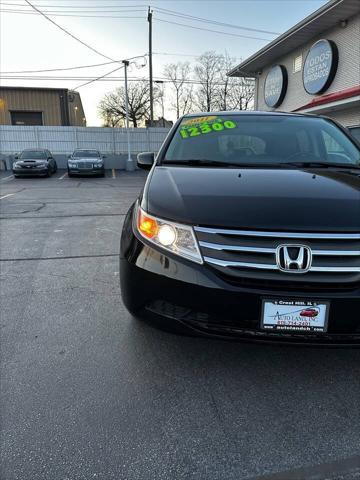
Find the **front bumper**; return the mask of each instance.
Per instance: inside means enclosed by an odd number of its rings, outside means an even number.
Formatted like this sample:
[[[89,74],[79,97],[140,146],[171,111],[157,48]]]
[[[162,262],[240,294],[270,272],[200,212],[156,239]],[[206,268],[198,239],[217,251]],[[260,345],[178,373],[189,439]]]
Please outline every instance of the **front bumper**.
[[[47,167],[43,167],[41,168],[13,168],[12,171],[14,175],[18,175],[41,176],[47,175],[49,171]]]
[[[176,256],[156,250],[135,236],[127,227],[127,220],[123,231],[120,265],[121,290],[124,302],[128,309],[136,315],[147,318],[169,329],[179,329],[189,333],[226,338],[240,338],[265,342],[275,342],[350,345],[360,345],[360,287],[347,291],[331,292],[271,290],[271,288],[248,288],[231,285],[218,276],[212,267],[205,265],[199,265]],[[269,332],[261,329],[262,299],[287,300],[322,300],[330,303],[327,333]]]
[[[100,168],[91,168],[87,169],[83,168],[71,167],[68,166],[68,173],[72,174],[73,175],[104,175],[105,171],[105,170],[104,166]]]

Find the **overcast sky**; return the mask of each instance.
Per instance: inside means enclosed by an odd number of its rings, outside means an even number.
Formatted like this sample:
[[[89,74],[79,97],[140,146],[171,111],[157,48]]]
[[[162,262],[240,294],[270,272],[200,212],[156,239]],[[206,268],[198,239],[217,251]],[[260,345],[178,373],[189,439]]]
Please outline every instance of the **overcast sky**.
[[[211,49],[222,53],[226,51],[238,60],[246,58],[275,38],[275,34],[233,28],[196,21],[193,19],[175,16],[174,12],[253,29],[277,33],[281,33],[324,4],[327,0],[153,0],[150,4],[153,9],[153,51],[158,53],[153,58],[154,77],[161,77],[164,64],[179,61],[194,61],[198,55]],[[139,0],[30,0],[36,7],[49,15],[51,19],[105,56],[117,60],[145,54],[148,50],[147,2],[143,3]],[[31,8],[24,0],[0,0],[1,17],[0,64],[2,75],[11,75],[4,72],[17,72],[29,70],[53,69],[96,64],[110,61],[73,39]],[[89,126],[101,125],[101,121],[97,116],[97,105],[102,96],[119,85],[120,80],[96,82],[79,89]],[[57,87],[72,89],[85,82],[82,78],[76,79],[51,80],[7,79],[1,78],[1,85]],[[87,69],[31,74],[61,77],[98,77],[117,67],[116,63]],[[128,75],[139,77],[148,76],[148,67],[140,68],[133,66]],[[188,26],[224,32],[231,35],[192,28]],[[122,77],[124,71],[120,70],[110,76]],[[172,117],[171,112],[167,112],[167,117]],[[33,13],[19,13],[19,10]],[[8,10],[18,10],[14,14]],[[183,26],[168,22],[189,25]],[[140,58],[138,67],[143,63]]]

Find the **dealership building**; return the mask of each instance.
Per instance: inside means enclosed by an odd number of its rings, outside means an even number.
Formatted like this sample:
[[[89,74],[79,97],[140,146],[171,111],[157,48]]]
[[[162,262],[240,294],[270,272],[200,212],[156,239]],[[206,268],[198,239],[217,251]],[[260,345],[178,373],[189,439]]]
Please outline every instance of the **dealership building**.
[[[287,31],[229,72],[230,77],[252,77],[256,79],[255,110],[297,112],[325,115],[352,129],[353,134],[360,139],[360,0],[332,0]]]
[[[80,95],[78,92],[66,89],[54,88],[46,88],[24,87],[0,86],[0,125],[15,125],[26,126],[30,125],[47,126],[86,126],[86,120]]]

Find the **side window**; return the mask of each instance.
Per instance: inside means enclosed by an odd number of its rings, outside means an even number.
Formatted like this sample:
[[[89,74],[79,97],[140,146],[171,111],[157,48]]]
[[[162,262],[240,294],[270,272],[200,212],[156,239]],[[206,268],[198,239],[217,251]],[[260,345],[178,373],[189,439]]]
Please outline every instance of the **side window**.
[[[347,162],[352,162],[352,157],[350,151],[346,148],[346,144],[344,145],[338,142],[336,138],[328,133],[322,129],[322,135],[325,149],[328,159],[334,162],[340,162],[338,163]]]
[[[357,127],[349,127],[350,132],[353,137],[359,142],[360,142],[360,126],[355,126]]]
[[[330,153],[337,154],[346,154],[346,153],[343,147],[332,137],[326,132],[322,131],[323,138],[325,147],[327,154],[332,154]]]

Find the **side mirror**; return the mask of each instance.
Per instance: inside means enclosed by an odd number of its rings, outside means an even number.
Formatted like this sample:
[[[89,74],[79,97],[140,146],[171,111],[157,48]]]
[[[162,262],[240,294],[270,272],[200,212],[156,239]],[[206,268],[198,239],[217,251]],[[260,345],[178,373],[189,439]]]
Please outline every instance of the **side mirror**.
[[[108,157],[106,155],[102,155],[103,160],[104,159]]]
[[[16,154],[14,157],[15,160],[18,160],[19,158],[20,157]]]
[[[68,155],[67,158],[70,159],[71,157],[71,155]]]
[[[153,164],[154,162],[155,157],[153,152],[145,152],[137,155],[137,163],[138,167],[142,169],[149,170]]]

